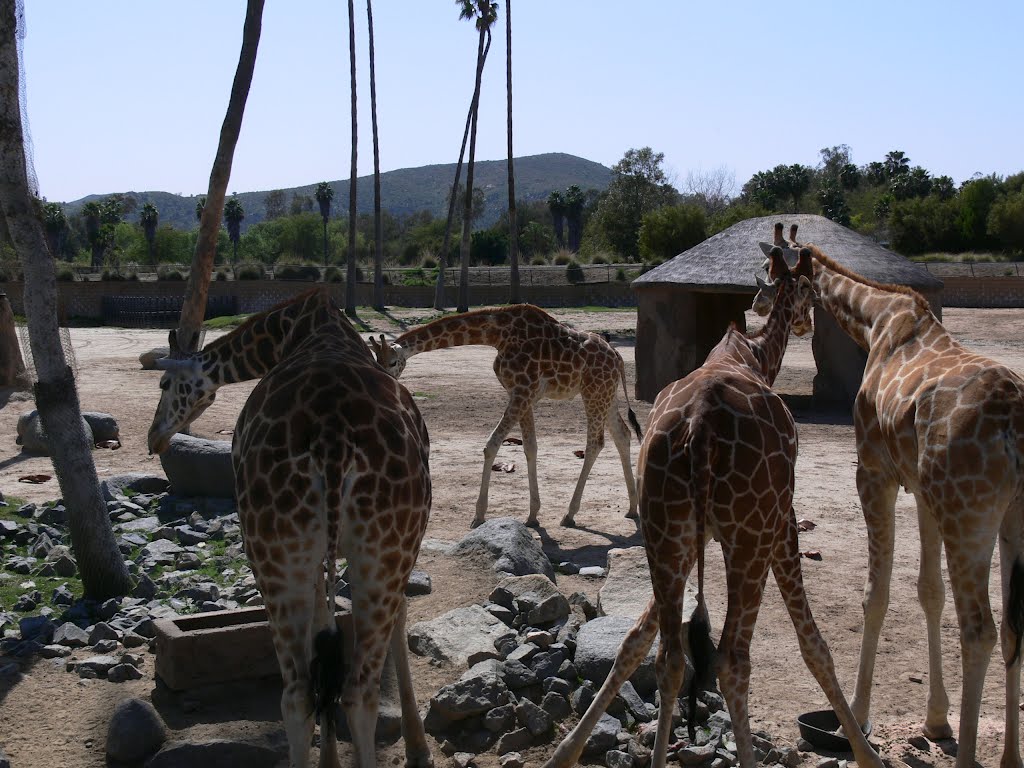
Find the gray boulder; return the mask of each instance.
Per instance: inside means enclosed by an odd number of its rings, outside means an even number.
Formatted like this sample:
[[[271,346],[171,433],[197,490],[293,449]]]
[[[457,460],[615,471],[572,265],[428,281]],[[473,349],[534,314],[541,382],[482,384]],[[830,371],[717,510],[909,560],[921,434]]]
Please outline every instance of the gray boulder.
[[[49,456],[50,452],[49,439],[45,432],[37,410],[32,410],[19,417],[16,429],[17,435],[15,443],[22,447],[22,451],[29,454]],[[92,442],[92,432],[87,421],[83,418],[82,423],[88,438]]]
[[[125,763],[135,763],[143,760],[157,751],[166,739],[167,731],[164,722],[153,706],[149,702],[136,698],[128,698],[117,703],[108,726],[106,749],[107,755],[114,760]]]
[[[635,621],[647,606],[652,596],[651,581],[645,547],[612,548],[608,553],[608,572],[604,584],[598,594],[597,612],[599,616],[616,616],[625,617]],[[696,607],[696,590],[688,581],[684,596],[683,617],[688,618]]]
[[[169,486],[168,481],[162,477],[140,473],[128,473],[107,478],[101,481],[100,485],[105,501],[119,501],[127,498],[125,491],[130,490],[140,493],[155,494],[166,492]]]
[[[119,427],[117,421],[112,415],[100,412],[82,412],[82,416],[91,429],[93,442],[98,442],[110,440],[119,440]]]
[[[156,360],[169,356],[170,352],[169,347],[155,347],[140,354],[138,358],[140,364],[143,370],[156,370]]]
[[[596,724],[586,743],[584,750],[584,755],[591,756],[606,752],[617,745],[617,734],[622,728],[621,722],[605,712]]]
[[[488,520],[468,534],[449,551],[454,555],[483,556],[491,560],[495,571],[517,576],[539,573],[545,575],[553,581],[555,577],[554,570],[534,533],[520,521],[507,517]]]
[[[471,659],[475,661],[499,657],[494,641],[510,633],[509,627],[477,604],[450,611],[430,621],[418,622],[411,627],[408,633],[409,648],[418,655],[427,656],[442,662],[468,666]]]
[[[454,683],[442,687],[430,701],[425,726],[432,734],[452,723],[488,712],[511,701],[512,697],[502,677],[498,661],[491,660],[479,663],[468,670]]]
[[[529,626],[540,626],[565,619],[569,612],[569,603],[547,576],[539,574],[532,574],[523,576],[513,576],[504,578],[491,593],[490,601],[510,609],[523,616]]]
[[[177,433],[171,438],[169,448],[160,455],[161,464],[170,483],[171,491],[180,496],[190,496],[228,498],[234,497],[234,476],[231,458],[231,442],[210,440]]]
[[[260,745],[219,739],[203,742],[169,742],[146,764],[146,768],[194,768],[201,766],[212,768],[273,768],[283,758],[276,751]]]
[[[597,618],[584,624],[580,629],[576,639],[577,646],[574,662],[580,676],[593,681],[599,686],[605,680],[613,665],[615,657],[624,638],[635,622],[629,618],[617,616]],[[654,663],[659,641],[655,639],[645,658],[630,679],[634,686],[642,695],[653,692],[657,687]]]

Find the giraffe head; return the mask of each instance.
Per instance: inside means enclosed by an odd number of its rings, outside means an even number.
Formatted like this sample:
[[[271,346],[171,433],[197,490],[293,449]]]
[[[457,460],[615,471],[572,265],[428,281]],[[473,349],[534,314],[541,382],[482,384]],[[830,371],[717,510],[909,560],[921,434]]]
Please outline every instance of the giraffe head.
[[[387,342],[383,334],[380,334],[379,341],[370,336],[369,343],[379,365],[385,369],[393,378],[398,379],[404,370],[407,360],[405,350],[398,344]]]
[[[184,353],[178,345],[176,332],[172,330],[169,335],[171,356],[156,360],[156,366],[164,372],[160,380],[161,396],[148,435],[149,453],[161,453],[166,450],[173,435],[183,430],[203,413],[215,400],[217,386],[203,366],[199,353]]]
[[[755,274],[755,279],[759,289],[752,306],[753,311],[762,316],[768,316],[781,293],[785,302],[791,302],[792,322],[792,330],[795,335],[802,336],[813,329],[811,315],[815,294],[812,283],[813,269],[811,253],[808,248],[800,249],[796,266],[790,269],[782,247],[762,243],[761,247],[769,254],[765,264],[770,282],[765,281]],[[782,291],[783,286],[788,290]]]

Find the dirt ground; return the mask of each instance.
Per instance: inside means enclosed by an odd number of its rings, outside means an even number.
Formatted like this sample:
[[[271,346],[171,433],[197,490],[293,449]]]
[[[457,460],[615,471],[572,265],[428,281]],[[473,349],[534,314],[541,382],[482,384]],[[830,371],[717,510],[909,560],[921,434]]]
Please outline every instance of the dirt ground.
[[[115,701],[130,695],[152,697],[178,738],[255,737],[280,745],[284,738],[275,701],[255,695],[182,701],[155,688],[152,677],[119,685],[100,680],[77,680],[52,662],[39,659],[0,702],[0,743],[16,766],[102,766],[106,723]],[[430,431],[434,506],[419,566],[433,576],[434,593],[410,602],[410,623],[485,598],[495,580],[491,574],[471,572],[440,553],[430,540],[455,541],[467,531],[479,486],[482,448],[506,401],[491,369],[493,349],[470,347],[422,355],[410,361],[402,381],[416,395]],[[822,561],[804,560],[804,575],[814,613],[831,648],[845,692],[853,693],[862,624],[861,599],[867,557],[866,536],[855,489],[855,449],[849,412],[809,410],[805,398],[794,399],[801,443],[795,502],[797,517],[816,521],[817,529],[801,534],[801,548],[820,550]],[[579,399],[570,403],[542,401],[536,411],[542,507],[540,537],[552,559],[604,565],[608,548],[642,544],[633,523],[625,518],[627,499],[618,458],[610,441],[594,467],[574,530],[557,525],[571,497],[581,463],[572,453],[584,446],[585,422]],[[923,615],[916,598],[918,539],[913,498],[901,493],[897,508],[897,537],[891,602],[878,653],[872,714],[875,740],[894,765],[953,766],[954,758],[934,743],[926,753],[907,744],[923,722],[928,673]],[[146,455],[145,437],[156,400],[158,373],[139,370],[137,354],[165,341],[165,332],[98,328],[72,330],[83,409],[113,413],[120,423],[123,449],[94,453],[100,477],[131,471],[161,473],[158,459]],[[768,586],[752,647],[751,726],[769,731],[779,746],[797,743],[796,715],[828,705],[800,658],[796,639],[777,590]],[[1020,371],[1024,371],[1024,310],[947,310],[944,323],[962,342]],[[36,486],[16,482],[19,475],[52,472],[47,459],[21,457],[14,442],[16,420],[33,405],[13,396],[0,407],[0,491],[40,502],[60,495],[55,480]],[[1002,743],[1004,686],[998,652],[989,666],[981,712],[978,762],[985,767],[997,764]],[[527,517],[528,499],[525,459],[520,447],[505,446],[498,458],[516,463],[516,472],[492,475],[489,516]],[[635,310],[589,312],[566,310],[554,314],[578,328],[612,331],[632,383]],[[814,368],[809,338],[792,340],[776,388],[789,395],[809,395]],[[216,438],[231,428],[252,383],[221,389],[216,402],[195,425],[195,434]],[[950,599],[942,623],[944,671],[956,730],[961,683],[958,630]],[[720,555],[714,545],[708,549],[708,600],[716,635],[724,616],[725,594]],[[457,678],[458,670],[434,667],[413,655],[413,673],[421,706],[443,684]],[[425,311],[400,311],[370,319],[366,330],[393,332]],[[601,581],[559,576],[559,586],[567,593],[583,588],[594,598]],[[386,749],[384,762],[400,764],[401,742]],[[529,763],[541,763],[551,748],[536,748],[525,754]],[[999,587],[996,578],[990,590],[998,621]],[[479,766],[497,765],[496,755],[481,755]],[[643,424],[650,404],[633,404]],[[435,742],[434,754],[439,766],[447,762]]]

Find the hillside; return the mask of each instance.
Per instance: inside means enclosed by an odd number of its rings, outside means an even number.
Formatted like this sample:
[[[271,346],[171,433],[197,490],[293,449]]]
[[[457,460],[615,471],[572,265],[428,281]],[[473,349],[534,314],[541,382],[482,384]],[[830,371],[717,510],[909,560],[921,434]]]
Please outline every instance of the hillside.
[[[610,169],[598,163],[564,153],[549,153],[515,159],[516,198],[524,201],[545,200],[552,191],[563,191],[573,183],[584,189],[606,189],[612,175]],[[454,176],[455,166],[451,163],[396,170],[381,174],[382,207],[396,217],[427,210],[437,217],[446,216],[446,197]],[[507,184],[506,161],[479,161],[475,166],[475,186],[483,188],[486,202],[479,224],[484,227],[493,224],[507,205]],[[139,206],[151,201],[160,212],[160,224],[169,224],[182,230],[196,227],[195,208],[198,196],[181,196],[165,192],[125,192],[135,198]],[[238,193],[246,215],[242,229],[264,220],[264,198],[270,190]],[[373,213],[373,176],[369,175],[357,178],[357,201],[359,213]],[[332,216],[345,216],[348,209],[348,179],[331,181],[335,193],[332,203]],[[290,204],[293,194],[314,196],[317,181],[308,185],[284,189],[286,204]],[[104,197],[100,195],[91,195],[65,204],[68,215],[77,213],[86,202]],[[466,177],[463,168],[462,183]]]

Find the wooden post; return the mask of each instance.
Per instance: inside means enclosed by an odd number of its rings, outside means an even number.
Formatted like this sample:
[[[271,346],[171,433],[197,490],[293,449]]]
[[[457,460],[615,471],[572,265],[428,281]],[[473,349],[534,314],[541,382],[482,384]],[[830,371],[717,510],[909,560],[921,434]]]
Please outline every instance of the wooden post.
[[[25,368],[16,331],[13,312],[6,293],[0,293],[0,388],[25,386]]]

